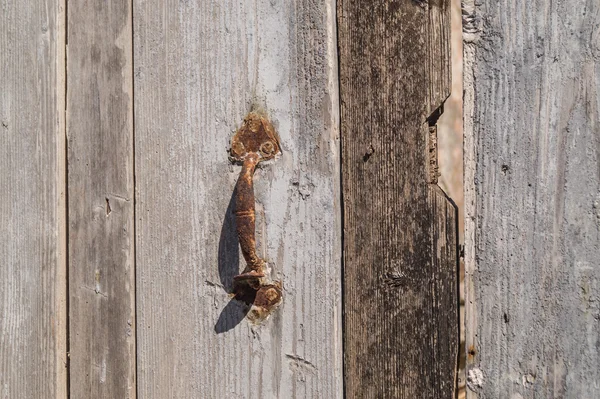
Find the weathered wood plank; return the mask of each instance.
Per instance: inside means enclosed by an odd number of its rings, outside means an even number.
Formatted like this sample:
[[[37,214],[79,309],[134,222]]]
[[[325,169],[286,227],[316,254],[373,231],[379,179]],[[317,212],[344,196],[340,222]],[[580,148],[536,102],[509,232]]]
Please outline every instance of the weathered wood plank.
[[[47,1],[43,2],[3,2],[0,14],[0,224],[0,348],[0,398],[66,398],[66,277],[64,180],[65,176],[64,155],[64,1]]]
[[[342,176],[344,211],[344,318],[346,394],[350,398],[454,398],[456,358],[458,348],[456,208],[431,181],[427,143],[430,130],[426,118],[434,124],[449,90],[448,45],[449,5],[447,1],[379,1],[368,3],[343,0],[338,3],[339,22],[341,123],[342,131]]]
[[[340,265],[341,261],[339,179],[337,78],[334,1],[259,1],[253,2],[192,0],[173,4],[164,0],[134,1],[134,5],[137,220],[138,363],[140,396],[146,398],[254,398],[275,397],[340,398],[342,394],[341,303]],[[264,109],[277,128],[283,151],[282,159],[257,171],[254,178],[257,203],[257,231],[261,252],[273,265],[274,277],[283,280],[284,297],[282,306],[262,326],[254,326],[244,319],[244,308],[229,297],[233,277],[243,269],[230,202],[240,167],[231,165],[226,151],[232,136],[254,104]]]
[[[465,3],[465,86],[466,260],[468,385],[470,398],[600,398],[600,24],[600,4],[597,0],[551,2],[484,1]]]
[[[107,398],[135,398],[135,328],[133,140],[132,15],[129,1],[117,0],[105,2],[70,2],[68,9],[68,56],[67,97],[69,249],[70,395],[74,398],[100,397]]]
[[[428,30],[427,34],[428,46],[427,74],[429,89],[429,100],[428,117],[447,99],[450,94],[452,85],[451,70],[451,39],[450,35],[451,19],[450,13],[451,1],[447,0],[428,0]],[[439,113],[434,116],[439,118]],[[444,110],[440,110],[440,114]]]

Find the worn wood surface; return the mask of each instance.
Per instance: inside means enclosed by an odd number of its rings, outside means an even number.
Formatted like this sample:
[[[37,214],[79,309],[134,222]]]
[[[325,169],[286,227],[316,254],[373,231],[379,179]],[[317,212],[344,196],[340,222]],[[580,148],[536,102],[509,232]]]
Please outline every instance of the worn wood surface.
[[[64,3],[60,1],[41,2],[3,2],[0,14],[0,278],[0,398],[66,398],[66,300],[64,218]]]
[[[540,0],[531,2],[496,1],[465,2],[464,20],[466,73],[465,86],[466,260],[468,380],[469,398],[600,398],[600,23],[600,4],[597,0],[548,2]]]
[[[340,398],[342,394],[341,300],[340,267],[341,262],[336,47],[334,1],[185,1],[173,4],[164,0],[135,1],[134,6],[134,45],[137,261],[138,357],[139,396],[145,398]],[[283,305],[261,326],[252,325],[245,317],[246,308],[230,298],[232,279],[245,265],[239,252],[232,208],[232,193],[241,168],[230,164],[227,151],[231,137],[254,105],[266,112],[278,132],[283,153],[282,158],[257,171],[254,178],[257,203],[257,236],[260,254],[269,260],[274,278],[283,280]]]
[[[69,315],[70,395],[74,398],[135,398],[135,324],[133,126],[132,23],[130,1],[118,0],[106,2],[70,2],[68,8],[67,95],[69,263]]]
[[[342,135],[342,176],[344,216],[344,339],[346,395],[351,398],[454,398],[458,342],[456,208],[435,184],[430,184],[428,148],[429,121],[434,124],[449,90],[449,31],[449,1],[374,1],[366,8],[364,2],[343,0],[338,2],[341,119]]]

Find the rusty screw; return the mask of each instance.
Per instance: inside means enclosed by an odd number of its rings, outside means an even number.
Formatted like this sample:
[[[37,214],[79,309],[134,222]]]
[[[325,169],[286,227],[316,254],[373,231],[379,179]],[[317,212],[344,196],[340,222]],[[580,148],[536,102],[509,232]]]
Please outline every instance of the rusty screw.
[[[267,300],[271,303],[275,301],[279,296],[279,294],[275,288],[271,287],[265,292],[265,296]]]
[[[274,154],[276,150],[276,147],[272,141],[265,141],[260,147],[260,152],[267,157]]]
[[[282,294],[281,289],[279,283],[271,284],[264,285],[257,290],[256,296],[254,300],[254,305],[262,308],[269,312],[274,308],[280,303]]]

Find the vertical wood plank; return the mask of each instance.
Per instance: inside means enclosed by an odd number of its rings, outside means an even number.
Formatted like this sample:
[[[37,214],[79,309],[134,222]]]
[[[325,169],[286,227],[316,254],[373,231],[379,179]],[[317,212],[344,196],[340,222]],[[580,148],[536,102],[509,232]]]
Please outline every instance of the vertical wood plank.
[[[130,2],[123,0],[70,2],[68,9],[68,82],[67,96],[69,259],[70,391],[72,398],[100,397],[111,398],[135,398],[135,292],[134,269],[134,223],[132,41],[132,18]]]
[[[449,1],[374,1],[367,6],[362,1],[342,0],[338,2],[342,147],[342,178],[344,210],[344,319],[346,395],[350,398],[454,398],[458,344],[458,329],[456,208],[439,188],[431,183],[427,138],[441,111],[441,106],[449,91]]]
[[[468,398],[600,398],[600,30],[600,4],[597,0],[552,2],[542,1],[489,1],[465,2],[465,116],[466,252]]]
[[[342,398],[342,380],[340,252],[340,224],[337,79],[334,2],[313,0],[257,1],[252,2],[191,0],[174,3],[164,0],[136,0],[134,9],[137,217],[138,360],[140,397],[148,398],[269,398],[274,397]],[[232,279],[244,266],[240,256],[231,206],[233,189],[241,167],[231,165],[226,151],[233,133],[254,105],[265,110],[280,135],[283,158],[257,171],[254,179],[257,202],[257,232],[261,254],[271,262],[274,279],[283,279],[284,297],[282,306],[263,325],[252,325],[245,317],[246,308],[230,298]]]
[[[64,179],[64,1],[46,1],[42,2],[3,2],[0,15],[0,192],[0,285],[0,398],[66,398],[66,277]]]

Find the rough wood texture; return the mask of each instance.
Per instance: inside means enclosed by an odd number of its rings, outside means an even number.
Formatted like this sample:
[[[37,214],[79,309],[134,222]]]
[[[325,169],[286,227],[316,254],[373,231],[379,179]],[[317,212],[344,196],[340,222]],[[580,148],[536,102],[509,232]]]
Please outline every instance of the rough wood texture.
[[[173,3],[163,0],[135,0],[134,5],[136,152],[136,179],[138,331],[138,373],[140,398],[342,398],[340,227],[337,78],[334,1],[257,1],[253,2],[192,0]],[[244,317],[246,309],[228,296],[233,278],[245,265],[239,253],[234,217],[231,208],[233,191],[240,167],[229,164],[227,150],[232,136],[254,104],[264,109],[278,132],[283,153],[281,159],[257,171],[254,178],[257,203],[257,236],[261,254],[271,262],[274,278],[283,280],[284,292],[283,304],[262,326],[253,326]]]
[[[64,15],[61,1],[27,2],[2,2],[0,17],[0,227],[0,384],[0,398],[66,398],[66,301],[64,233],[64,93]]]
[[[484,0],[466,3],[464,13],[466,74],[465,79],[465,97],[466,245],[468,385],[470,398],[600,398],[600,14],[600,4],[597,0],[531,1]]]
[[[69,248],[69,295],[70,393],[72,398],[135,398],[135,325],[133,149],[132,31],[130,2],[122,0],[103,2],[70,2],[68,9],[68,79],[67,102]]]
[[[439,188],[430,184],[427,138],[430,132],[426,118],[433,124],[449,89],[448,47],[449,33],[449,1],[374,1],[366,7],[364,1],[338,1],[339,27],[342,139],[342,170],[344,213],[344,318],[346,394],[350,398],[454,398],[458,346],[456,209]]]

